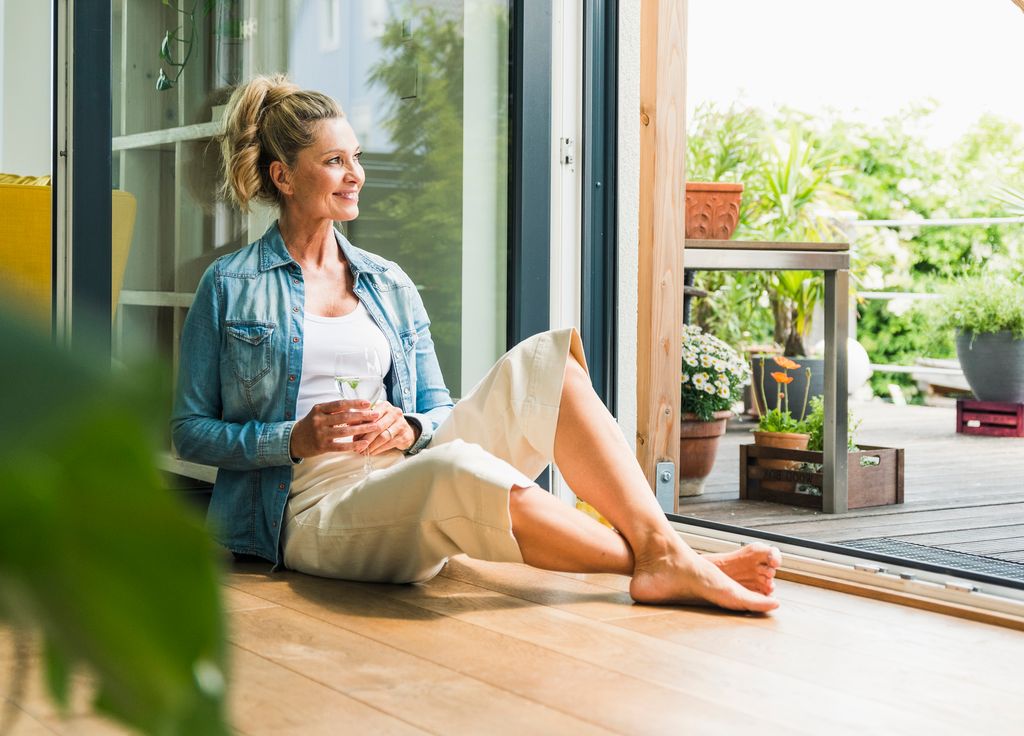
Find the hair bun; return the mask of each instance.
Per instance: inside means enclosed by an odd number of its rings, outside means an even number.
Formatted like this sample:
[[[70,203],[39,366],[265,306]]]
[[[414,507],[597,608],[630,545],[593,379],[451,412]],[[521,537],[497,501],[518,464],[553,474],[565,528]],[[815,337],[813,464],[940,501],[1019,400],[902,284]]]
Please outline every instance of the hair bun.
[[[269,169],[271,162],[280,161],[292,166],[299,150],[313,144],[315,137],[315,123],[321,120],[344,117],[340,107],[331,97],[318,92],[303,90],[281,74],[256,77],[236,89],[228,102],[221,145],[224,168],[224,193],[244,211],[248,210],[249,202],[255,198],[280,205],[280,193],[270,177]]]

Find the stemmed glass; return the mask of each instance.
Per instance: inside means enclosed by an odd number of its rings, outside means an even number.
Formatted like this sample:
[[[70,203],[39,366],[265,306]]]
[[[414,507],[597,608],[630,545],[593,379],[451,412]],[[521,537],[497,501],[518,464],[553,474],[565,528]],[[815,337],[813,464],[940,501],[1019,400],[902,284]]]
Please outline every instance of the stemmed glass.
[[[342,399],[369,401],[372,409],[376,403],[384,398],[384,378],[382,364],[377,351],[370,348],[360,348],[335,352],[335,380]],[[364,455],[363,477],[370,473],[373,467],[368,450]]]

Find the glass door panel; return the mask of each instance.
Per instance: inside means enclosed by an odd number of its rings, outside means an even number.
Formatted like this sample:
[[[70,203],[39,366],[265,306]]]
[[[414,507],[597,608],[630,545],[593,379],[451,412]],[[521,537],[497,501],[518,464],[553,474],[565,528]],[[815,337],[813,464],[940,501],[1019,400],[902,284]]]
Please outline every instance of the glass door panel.
[[[224,106],[234,86],[257,74],[285,73],[299,86],[323,91],[338,100],[360,139],[367,176],[359,219],[343,227],[348,237],[358,246],[399,263],[417,284],[427,308],[442,370],[455,396],[470,388],[505,347],[509,2],[494,0],[453,0],[432,3],[379,0],[216,0],[211,3],[173,0],[168,4],[113,1],[113,186],[131,193],[138,202],[133,239],[115,321],[115,353],[125,362],[157,356],[174,364],[181,326],[198,280],[211,261],[258,238],[277,214],[266,207],[242,216],[217,198],[220,162],[216,139]]]

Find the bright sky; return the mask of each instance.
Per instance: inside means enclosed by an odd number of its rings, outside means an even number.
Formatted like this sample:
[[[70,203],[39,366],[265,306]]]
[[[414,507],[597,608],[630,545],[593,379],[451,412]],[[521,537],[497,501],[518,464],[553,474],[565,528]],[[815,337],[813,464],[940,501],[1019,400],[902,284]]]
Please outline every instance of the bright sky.
[[[689,0],[687,65],[688,69],[687,103],[690,110],[700,101],[714,101],[725,107],[737,100],[765,108],[783,104],[813,113],[829,106],[867,121],[879,120],[912,102],[933,98],[940,104],[930,129],[923,131],[936,146],[952,141],[985,111],[1024,123],[1024,96],[1021,82],[1024,75],[1024,13],[1010,0]]]

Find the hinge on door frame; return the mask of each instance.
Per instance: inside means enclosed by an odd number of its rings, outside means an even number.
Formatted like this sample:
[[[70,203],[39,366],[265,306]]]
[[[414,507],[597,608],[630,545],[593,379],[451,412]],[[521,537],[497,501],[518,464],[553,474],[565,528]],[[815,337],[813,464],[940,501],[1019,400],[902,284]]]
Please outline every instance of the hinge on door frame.
[[[575,162],[575,142],[573,138],[569,137],[563,137],[559,139],[560,147],[559,160],[562,165],[572,166]]]

